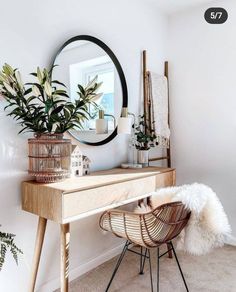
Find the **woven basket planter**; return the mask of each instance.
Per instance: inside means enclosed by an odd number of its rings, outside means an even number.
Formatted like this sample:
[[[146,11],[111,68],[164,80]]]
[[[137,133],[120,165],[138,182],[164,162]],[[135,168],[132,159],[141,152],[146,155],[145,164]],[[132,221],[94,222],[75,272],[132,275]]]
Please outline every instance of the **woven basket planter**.
[[[71,153],[71,139],[63,139],[63,134],[44,134],[28,140],[29,150],[29,174],[35,178],[37,182],[48,183],[56,182],[64,179],[70,177]]]

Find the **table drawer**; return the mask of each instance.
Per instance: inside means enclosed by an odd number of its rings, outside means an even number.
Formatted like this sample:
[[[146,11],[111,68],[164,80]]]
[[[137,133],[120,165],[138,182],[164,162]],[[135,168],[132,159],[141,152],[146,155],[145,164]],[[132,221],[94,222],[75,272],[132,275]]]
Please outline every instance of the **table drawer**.
[[[153,191],[156,189],[156,177],[152,176],[136,180],[133,180],[126,182],[119,183],[103,187],[73,193],[65,194],[63,197],[63,219],[70,217],[76,216],[85,212],[111,205],[115,203],[124,201],[129,199],[135,197],[141,196]]]
[[[142,196],[154,191],[158,188],[167,186],[171,186],[175,184],[175,179],[174,172],[165,172],[167,173],[162,173],[155,176],[147,177],[136,180],[133,180],[110,185],[83,191],[76,192],[63,195],[62,212],[62,216],[63,220],[94,210],[108,206],[114,204],[123,202],[133,198]]]
[[[175,186],[176,182],[175,172],[174,170],[172,171],[163,173],[156,175],[156,189],[159,188],[170,186]]]

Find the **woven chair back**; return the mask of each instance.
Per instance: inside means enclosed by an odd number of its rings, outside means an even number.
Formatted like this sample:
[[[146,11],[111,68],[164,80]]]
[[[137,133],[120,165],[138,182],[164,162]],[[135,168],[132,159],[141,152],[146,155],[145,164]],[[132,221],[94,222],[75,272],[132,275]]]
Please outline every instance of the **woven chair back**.
[[[156,247],[169,242],[177,236],[178,236],[188,222],[191,212],[185,208],[182,202],[172,202],[170,203],[164,204],[147,213],[142,214],[132,213],[114,209],[106,212],[100,217],[100,225],[102,229],[110,231],[118,237],[122,237],[136,244],[149,248]]]
[[[180,233],[186,225],[190,217],[190,211],[186,209],[182,202],[174,202],[172,203],[168,203],[160,206],[153,210],[152,212],[144,214],[140,217],[141,221],[142,237],[144,242],[146,246],[156,246],[170,241],[180,234]]]

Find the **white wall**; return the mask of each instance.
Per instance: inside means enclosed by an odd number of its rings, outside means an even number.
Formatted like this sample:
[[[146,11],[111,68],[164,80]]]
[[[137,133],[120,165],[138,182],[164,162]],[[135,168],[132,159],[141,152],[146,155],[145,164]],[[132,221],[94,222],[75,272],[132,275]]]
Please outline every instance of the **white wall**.
[[[61,0],[41,1],[24,0],[20,1],[5,1],[1,7],[0,30],[1,39],[0,54],[1,66],[5,61],[21,69],[25,76],[39,65],[46,66],[50,63],[52,56],[63,42],[74,35],[85,34],[96,36],[105,42],[114,51],[123,67],[127,80],[129,92],[129,102],[130,110],[137,113],[140,104],[141,56],[141,50],[146,48],[148,52],[150,68],[162,73],[165,52],[164,41],[166,36],[165,25],[165,18],[150,6],[141,1],[127,1],[123,0],[115,1],[104,0],[98,1],[89,1],[77,0],[65,1]],[[36,217],[20,210],[20,183],[27,177],[27,135],[17,135],[19,129],[14,122],[3,113],[4,102],[0,101],[0,183],[1,187],[0,196],[0,217],[1,229],[16,234],[16,241],[24,252],[24,257],[17,268],[10,256],[0,276],[0,290],[6,292],[26,292],[32,258],[37,221]],[[73,276],[77,276],[80,271],[79,265],[89,263],[89,268],[94,264],[89,261],[101,255],[109,256],[113,249],[120,245],[120,240],[100,232],[98,225],[98,215],[72,224],[71,267]],[[42,257],[37,285],[39,291],[52,291],[52,287],[56,288],[59,282],[55,281],[52,286],[42,289],[42,285],[59,277],[59,226],[49,221]],[[127,159],[126,138],[121,136],[116,138],[110,143],[102,147],[82,147],[86,155],[92,159],[92,169],[101,169],[114,167]]]
[[[236,65],[236,1],[216,1],[204,6],[170,16],[168,33],[169,39],[170,81],[171,105],[171,120],[173,153],[174,165],[177,169],[177,183],[203,182],[211,186],[219,196],[229,217],[235,235],[236,232],[236,214],[235,210],[236,202],[235,192],[236,188],[236,157],[235,153],[236,145],[236,75],[235,71]],[[229,14],[229,19],[225,24],[219,25],[207,24],[204,19],[204,13],[207,8],[215,6],[226,8]]]

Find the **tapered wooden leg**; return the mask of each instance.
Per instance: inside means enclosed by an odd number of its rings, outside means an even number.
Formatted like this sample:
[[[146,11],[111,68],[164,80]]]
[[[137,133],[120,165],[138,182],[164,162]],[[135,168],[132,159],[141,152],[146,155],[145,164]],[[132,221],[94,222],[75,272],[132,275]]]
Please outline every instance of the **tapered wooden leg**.
[[[68,224],[62,224],[61,227],[61,292],[68,292],[69,280],[69,253],[70,233],[70,225]]]
[[[41,254],[44,238],[46,228],[47,220],[47,219],[40,217],[39,216],[38,227],[37,231],[36,240],[34,254],[32,267],[30,285],[29,292],[34,292],[36,282],[37,274],[39,266]]]

